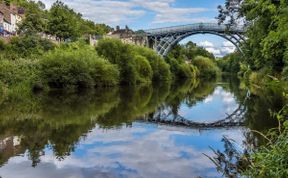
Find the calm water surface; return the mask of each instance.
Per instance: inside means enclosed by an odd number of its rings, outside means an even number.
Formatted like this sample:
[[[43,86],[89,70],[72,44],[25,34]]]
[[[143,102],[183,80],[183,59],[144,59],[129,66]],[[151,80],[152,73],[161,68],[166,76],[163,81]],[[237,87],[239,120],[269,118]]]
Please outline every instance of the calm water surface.
[[[118,88],[90,91],[74,94],[55,92],[48,94],[40,94],[21,99],[17,98],[11,98],[0,103],[0,174],[3,178],[59,178],[96,178],[100,177],[115,178],[127,177],[140,178],[162,178],[222,177],[222,173],[217,172],[215,166],[204,154],[213,156],[211,148],[222,151],[226,150],[222,141],[223,136],[233,139],[240,149],[262,141],[251,134],[249,129],[263,130],[273,126],[276,122],[269,117],[268,108],[275,109],[281,106],[282,99],[279,91],[266,91],[257,95],[252,93],[249,100],[245,101],[247,90],[241,88],[238,81],[230,80],[224,80],[220,82],[213,81],[209,82],[195,82],[189,81],[179,82],[177,86],[169,84],[162,84],[158,86],[141,86],[126,88]],[[180,116],[185,119],[201,123],[210,123],[223,119],[236,110],[243,105],[244,120],[245,126],[237,126],[230,128],[192,128],[175,126],[170,124],[151,123],[149,119],[165,115],[167,119],[174,119]]]

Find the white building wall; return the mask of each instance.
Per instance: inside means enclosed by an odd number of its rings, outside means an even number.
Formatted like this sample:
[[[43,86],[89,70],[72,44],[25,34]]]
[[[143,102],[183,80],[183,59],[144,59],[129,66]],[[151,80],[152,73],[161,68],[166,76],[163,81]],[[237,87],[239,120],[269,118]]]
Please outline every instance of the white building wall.
[[[16,32],[17,26],[17,22],[16,15],[12,14],[10,14],[11,20],[11,31],[8,31],[11,33]]]
[[[11,24],[5,21],[3,23],[4,30],[8,32],[11,32],[12,31],[12,27]]]

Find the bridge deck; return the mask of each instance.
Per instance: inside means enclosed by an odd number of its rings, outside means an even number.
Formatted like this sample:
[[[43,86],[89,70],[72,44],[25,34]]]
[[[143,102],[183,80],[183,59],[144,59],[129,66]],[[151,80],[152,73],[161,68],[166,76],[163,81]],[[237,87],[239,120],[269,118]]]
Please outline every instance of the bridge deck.
[[[231,27],[228,29],[226,25],[220,25],[216,23],[196,23],[194,24],[193,24],[177,26],[162,28],[160,28],[145,30],[148,36],[160,35],[164,34],[179,33],[197,31],[210,31],[221,32],[232,31],[237,33],[241,33],[245,32],[245,27],[240,25],[235,27]]]

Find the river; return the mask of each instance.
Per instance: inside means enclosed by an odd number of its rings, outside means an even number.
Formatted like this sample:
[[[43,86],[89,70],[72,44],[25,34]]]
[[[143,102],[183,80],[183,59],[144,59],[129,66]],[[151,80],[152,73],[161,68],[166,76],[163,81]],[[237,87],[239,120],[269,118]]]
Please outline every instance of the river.
[[[213,81],[187,81],[177,82],[177,84],[163,83],[155,85],[89,90],[73,93],[55,91],[48,94],[39,93],[31,96],[13,97],[7,100],[0,100],[0,177],[5,178],[65,178],[94,178],[98,177],[117,178],[127,177],[140,178],[178,178],[204,177],[210,178],[223,177],[223,173],[217,171],[215,165],[208,157],[214,157],[212,149],[224,152],[226,148],[222,138],[230,138],[239,150],[255,147],[264,141],[250,130],[264,131],[277,125],[277,121],[271,118],[269,110],[278,110],[283,104],[282,94],[279,88],[260,91],[251,91],[245,88],[238,79],[225,78],[221,80]],[[228,125],[225,120],[222,126],[215,126],[209,123],[214,123],[227,117],[235,121]],[[180,119],[181,123],[192,120],[194,124],[186,126],[179,124],[173,124]],[[198,123],[202,127],[197,127]],[[236,114],[229,117],[232,113]]]

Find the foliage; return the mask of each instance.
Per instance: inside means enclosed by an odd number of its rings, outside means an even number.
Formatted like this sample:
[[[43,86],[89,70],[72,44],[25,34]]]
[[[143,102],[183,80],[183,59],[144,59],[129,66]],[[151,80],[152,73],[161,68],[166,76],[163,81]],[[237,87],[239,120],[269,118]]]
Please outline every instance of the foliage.
[[[118,65],[120,72],[120,79],[121,83],[134,84],[136,83],[137,77],[137,71],[135,65],[135,60],[131,49],[128,45],[124,44],[119,40],[109,39],[104,39],[98,42],[96,49],[99,55],[100,55],[106,58],[113,64],[114,64]]]
[[[153,81],[167,81],[171,79],[171,75],[170,68],[169,64],[168,64],[158,55],[151,49],[143,47],[135,46],[133,46],[133,50],[135,53],[145,57],[149,62],[151,66],[153,73],[153,78],[152,76]]]
[[[182,45],[177,45],[168,55],[166,59],[167,63],[171,66],[171,70],[174,75],[175,78],[195,78],[198,76],[211,78],[209,77],[214,77],[217,75],[209,75],[209,76],[205,74],[209,69],[208,68],[206,72],[206,67],[210,67],[213,66],[212,70],[217,68],[215,64],[214,65],[215,59],[214,55],[208,52],[208,51],[201,47],[197,47],[196,43],[190,42],[186,43],[188,44]],[[200,69],[194,63],[198,56],[202,56],[206,59],[212,62],[211,65],[207,65],[207,66],[202,65]]]
[[[30,35],[22,35],[24,36],[13,37],[11,41],[7,48],[7,51],[8,59],[10,54],[10,59],[13,55],[17,58],[18,57],[29,57],[35,55],[40,55],[50,50],[54,49],[55,45],[50,41],[46,39],[43,39],[38,36]]]
[[[174,74],[174,76],[176,79],[191,78],[197,78],[198,76],[198,71],[197,67],[193,66],[192,64],[188,64],[184,62],[178,60],[174,58],[171,58],[167,57],[166,60],[167,62],[170,66],[172,74]]]
[[[104,35],[108,33],[113,30],[111,27],[105,24],[95,24],[94,27],[95,29],[94,34],[97,35]]]
[[[192,64],[196,66],[200,72],[199,75],[202,78],[207,78],[207,79],[211,78],[215,78],[219,72],[219,70],[215,62],[214,62],[210,59],[206,57],[201,56],[197,56],[192,62]]]
[[[259,1],[255,0],[240,0],[238,1],[226,0],[225,7],[219,7],[219,23],[225,23],[229,26],[236,25],[238,19],[243,19],[248,28],[246,35],[247,37],[246,43],[242,47],[245,53],[245,57],[240,61],[251,67],[251,70],[256,71],[268,67],[272,69],[273,75],[277,77],[287,65],[285,62],[285,53],[287,53],[288,47],[288,31],[287,27],[288,23],[288,5],[287,0],[279,0],[275,1],[267,0],[263,0]],[[232,20],[227,20],[228,19],[234,19]]]
[[[288,168],[287,170],[288,164],[287,160],[288,154],[288,123],[287,119],[288,111],[288,104],[284,108],[274,115],[278,119],[280,123],[283,123],[283,130],[278,130],[277,131],[271,129],[270,134],[272,137],[269,141],[268,145],[263,146],[258,150],[252,154],[251,159],[253,163],[249,167],[244,173],[246,175],[250,177],[288,177]],[[278,127],[281,129],[281,126]],[[281,133],[276,132],[278,131]]]
[[[288,66],[287,66],[283,69],[282,76],[283,76],[282,79],[286,81],[288,81]]]
[[[149,63],[149,62],[145,57],[138,55],[136,57],[135,55],[136,69],[138,74],[138,78],[137,76],[139,82],[141,83],[150,82],[152,81],[153,73],[151,66]]]
[[[164,60],[159,57],[154,51],[146,49],[143,47],[138,47],[122,43],[120,40],[110,39],[103,39],[97,43],[96,49],[98,53],[108,59],[112,64],[117,64],[120,70],[120,79],[121,83],[131,84],[140,83],[144,81],[151,81],[151,79],[156,80],[168,80],[170,77],[169,65],[166,64]],[[141,70],[145,68],[145,72]],[[147,75],[144,78],[144,74]]]
[[[248,175],[248,176],[253,177],[287,177],[288,175],[288,168],[287,170],[288,165],[287,161],[288,153],[288,141],[287,143],[288,132],[286,129],[278,138],[275,142],[275,143],[270,145],[266,147],[261,148],[257,153],[253,154],[252,158],[254,165],[244,173]]]
[[[236,73],[240,72],[240,63],[242,59],[242,55],[238,52],[234,53],[232,53],[227,55],[222,58],[217,60],[217,64],[219,68],[220,68],[222,72],[224,72],[232,74],[238,74]]]
[[[16,60],[0,60],[0,83],[2,83],[2,89],[7,90],[8,87],[10,93],[11,92],[15,94],[15,95],[19,94],[24,95],[25,91],[30,92],[34,86],[38,81],[38,74],[39,68],[37,62],[38,61],[32,60],[22,59],[18,59]]]
[[[80,36],[79,29],[79,21],[81,17],[81,14],[78,14],[71,9],[66,5],[60,1],[57,0],[52,6],[49,12],[48,26],[48,30],[50,34],[55,35],[62,40],[66,40],[70,39],[71,40],[75,39]]]
[[[5,50],[6,46],[4,40],[0,39],[0,51],[1,51]]]
[[[215,58],[213,54],[209,52],[205,49],[203,47],[199,47],[194,43],[190,41],[187,44],[183,45],[178,45],[175,47],[173,49],[168,55],[168,57],[178,59],[176,60],[183,61],[192,61],[195,57],[200,56],[206,57],[209,58],[213,60],[215,60]]]
[[[45,18],[46,18],[46,13],[43,9],[41,1],[37,2],[31,1],[29,3],[25,3],[24,8],[25,6],[25,18],[21,22],[18,27],[18,32],[21,34],[28,34],[26,35],[36,34],[41,32],[45,32],[47,27],[47,22]]]
[[[71,87],[73,88],[77,87],[84,88],[82,87],[103,86],[110,86],[118,84],[119,73],[117,67],[111,64],[107,61],[97,55],[93,49],[89,48],[89,46],[85,46],[78,49],[73,48],[69,49],[65,49],[60,48],[46,54],[40,62],[41,69],[40,74],[41,80],[46,83],[52,88],[67,88]]]

